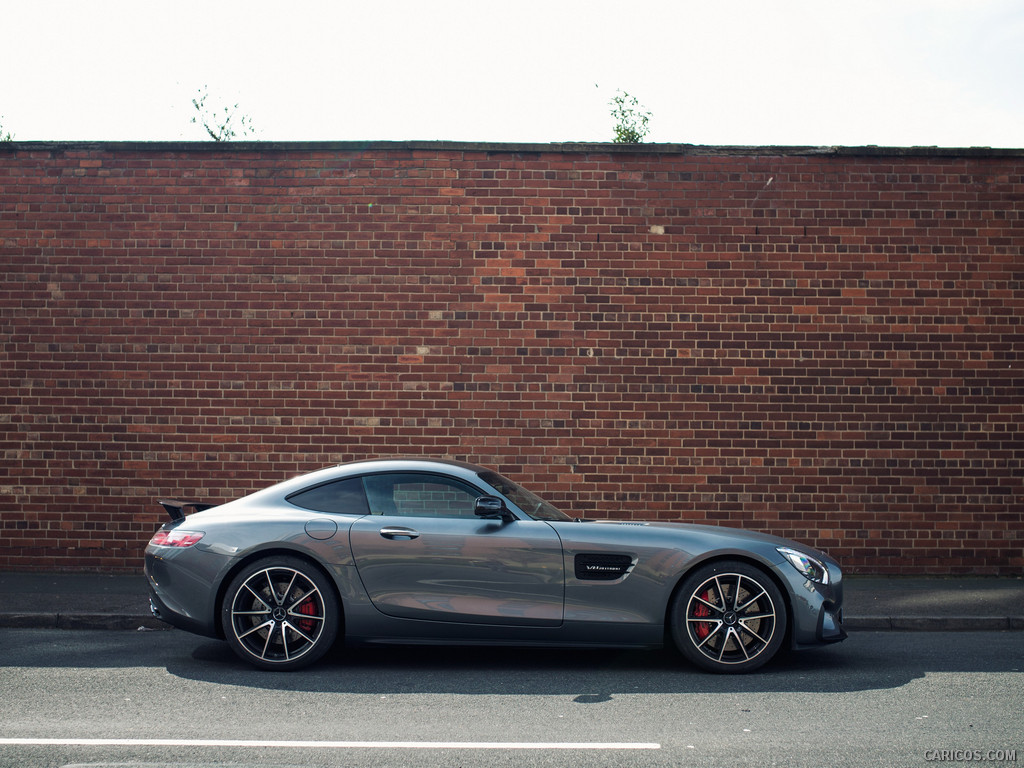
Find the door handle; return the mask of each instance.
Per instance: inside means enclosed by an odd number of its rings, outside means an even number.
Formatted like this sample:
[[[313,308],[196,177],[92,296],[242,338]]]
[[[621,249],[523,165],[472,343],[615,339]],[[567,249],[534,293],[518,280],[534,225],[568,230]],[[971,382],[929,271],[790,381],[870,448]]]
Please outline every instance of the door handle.
[[[420,535],[419,532],[413,529],[402,527],[385,527],[380,530],[380,535],[385,538],[396,540],[415,539]]]

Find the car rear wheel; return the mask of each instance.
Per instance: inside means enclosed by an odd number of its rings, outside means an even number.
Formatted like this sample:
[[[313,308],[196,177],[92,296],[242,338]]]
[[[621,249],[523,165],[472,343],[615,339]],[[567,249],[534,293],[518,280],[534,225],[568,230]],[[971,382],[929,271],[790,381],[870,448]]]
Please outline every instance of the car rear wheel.
[[[295,557],[277,556],[262,559],[251,564],[237,574],[228,587],[222,607],[222,625],[228,642],[239,657],[260,668],[274,670],[294,670],[315,662],[328,651],[336,639],[339,623],[339,604],[327,579],[318,569],[306,561]]]
[[[771,659],[781,647],[786,632],[788,617],[782,594],[774,582],[760,569],[740,561],[719,561],[699,568],[687,577],[675,595],[670,613],[672,637],[679,651],[692,663],[709,671],[725,673],[749,672],[760,667]]]

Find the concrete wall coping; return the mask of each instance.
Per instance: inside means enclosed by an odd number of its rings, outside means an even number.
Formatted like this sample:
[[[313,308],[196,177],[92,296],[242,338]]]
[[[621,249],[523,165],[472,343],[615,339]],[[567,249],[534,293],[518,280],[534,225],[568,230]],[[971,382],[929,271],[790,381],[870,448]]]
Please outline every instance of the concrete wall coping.
[[[861,146],[727,146],[662,143],[628,144],[575,142],[519,143],[441,141],[234,141],[228,142],[198,141],[16,141],[0,142],[0,152],[65,152],[69,151],[132,152],[282,152],[427,151],[482,152],[495,154],[548,153],[560,154],[601,153],[612,155],[641,154],[697,156],[788,156],[839,157],[1005,158],[1024,157],[1024,148],[969,147],[965,148],[926,146],[903,147]]]

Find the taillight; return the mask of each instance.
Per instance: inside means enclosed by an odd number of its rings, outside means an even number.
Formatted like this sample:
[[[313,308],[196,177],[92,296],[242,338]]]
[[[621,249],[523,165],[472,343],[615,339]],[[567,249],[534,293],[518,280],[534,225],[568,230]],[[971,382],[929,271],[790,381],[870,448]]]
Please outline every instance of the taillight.
[[[151,538],[150,545],[159,546],[183,548],[191,547],[200,541],[205,534],[202,532],[175,530],[166,531],[160,530]]]

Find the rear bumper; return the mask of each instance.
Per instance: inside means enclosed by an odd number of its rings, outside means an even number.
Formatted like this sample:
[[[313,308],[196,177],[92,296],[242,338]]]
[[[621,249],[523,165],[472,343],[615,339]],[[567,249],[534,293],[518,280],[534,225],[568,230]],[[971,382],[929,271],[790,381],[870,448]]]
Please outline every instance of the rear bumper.
[[[148,583],[151,613],[159,619],[177,628],[208,637],[219,637],[212,603],[211,582],[196,575],[192,569],[177,567],[172,563],[179,557],[194,557],[189,551],[149,547],[146,552],[144,572]]]
[[[151,585],[150,592],[150,611],[154,617],[176,628],[207,637],[217,637],[216,631],[206,622],[199,621],[174,610],[165,603]]]

